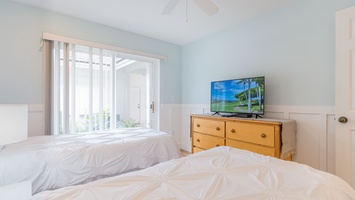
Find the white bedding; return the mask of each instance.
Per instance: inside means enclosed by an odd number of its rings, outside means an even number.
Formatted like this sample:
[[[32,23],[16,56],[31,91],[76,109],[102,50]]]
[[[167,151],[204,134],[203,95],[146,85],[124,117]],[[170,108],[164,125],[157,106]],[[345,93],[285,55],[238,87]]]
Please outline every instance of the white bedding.
[[[134,128],[130,129],[122,129],[98,133],[82,134],[77,134],[54,136],[44,136],[30,137],[26,141],[6,146],[0,153],[0,186],[6,185],[27,180],[31,180],[33,193],[60,188],[66,186],[89,182],[98,179],[148,167],[161,162],[180,157],[180,151],[173,137],[169,134],[151,129],[139,128]]]
[[[91,183],[40,193],[32,197],[32,200],[66,200],[70,199],[81,200],[107,200],[114,199],[131,200],[135,199],[140,200],[175,199],[188,200],[192,199],[211,200],[237,199],[242,200],[311,200],[319,199],[324,200],[348,200],[355,199],[355,191],[343,180],[331,174],[314,169],[308,166],[271,157],[264,156],[247,151],[228,147],[219,147],[178,159],[171,160],[146,169],[96,181]]]

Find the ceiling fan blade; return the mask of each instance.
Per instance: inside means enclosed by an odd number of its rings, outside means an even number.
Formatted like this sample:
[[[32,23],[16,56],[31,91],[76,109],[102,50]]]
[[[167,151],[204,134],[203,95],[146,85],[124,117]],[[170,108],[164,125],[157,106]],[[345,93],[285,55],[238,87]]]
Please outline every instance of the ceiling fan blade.
[[[170,0],[164,9],[162,13],[163,15],[167,15],[172,13],[172,12],[175,8],[176,7],[178,2],[180,1],[178,0]]]
[[[207,15],[211,16],[215,14],[219,11],[219,8],[212,2],[210,1],[212,0],[194,0],[194,1],[199,8],[204,11]]]

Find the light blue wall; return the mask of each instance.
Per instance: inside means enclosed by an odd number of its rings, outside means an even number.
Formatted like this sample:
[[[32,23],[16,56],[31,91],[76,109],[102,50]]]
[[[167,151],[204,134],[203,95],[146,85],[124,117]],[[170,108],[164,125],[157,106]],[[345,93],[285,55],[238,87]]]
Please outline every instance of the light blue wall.
[[[335,12],[342,9],[355,5],[355,0],[298,0],[285,8],[254,19],[214,35],[184,46],[182,52],[182,102],[190,104],[209,104],[211,81],[262,75],[266,76],[266,105],[322,106],[335,106],[335,97]]]
[[[334,106],[334,98],[335,80],[334,75],[335,55],[335,12],[355,4],[354,0],[331,0],[327,1],[319,0],[300,0],[284,9],[253,19],[224,31],[182,47],[120,30],[70,17],[15,3],[8,0],[0,0],[0,7],[0,103],[21,103],[38,104],[43,103],[43,58],[39,46],[42,32],[48,32],[86,40],[169,56],[169,62],[161,61],[161,103],[186,103],[209,104],[210,82],[215,80],[266,75],[266,104],[271,105],[313,105]]]
[[[169,56],[169,61],[161,61],[161,103],[171,103],[171,96],[174,96],[175,103],[181,103],[181,47],[176,45],[145,37],[124,31],[55,13],[12,2],[9,0],[0,0],[0,7],[0,99],[0,103],[16,103],[39,104],[43,103],[43,53],[39,51],[42,32],[47,32],[70,37],[101,43],[157,54]]]

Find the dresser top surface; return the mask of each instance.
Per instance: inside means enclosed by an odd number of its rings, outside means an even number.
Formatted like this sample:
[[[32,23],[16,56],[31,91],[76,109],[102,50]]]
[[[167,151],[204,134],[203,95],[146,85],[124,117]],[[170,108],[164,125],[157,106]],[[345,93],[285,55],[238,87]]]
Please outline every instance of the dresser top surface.
[[[253,118],[233,117],[224,117],[219,115],[205,114],[191,114],[192,117],[198,117],[208,119],[219,120],[232,121],[236,121],[253,122],[257,122],[255,121],[262,123],[262,122],[269,123],[273,123],[278,124],[282,123],[291,122],[295,120],[283,119],[265,118],[257,118],[253,117]]]

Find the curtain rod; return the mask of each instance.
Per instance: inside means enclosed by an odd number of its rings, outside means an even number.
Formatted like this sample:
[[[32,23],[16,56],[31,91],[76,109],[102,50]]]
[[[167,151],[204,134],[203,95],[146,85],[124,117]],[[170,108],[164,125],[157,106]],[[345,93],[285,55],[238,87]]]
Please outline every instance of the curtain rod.
[[[62,42],[80,45],[87,46],[109,50],[118,52],[126,54],[130,54],[132,55],[145,57],[158,59],[166,61],[168,60],[168,57],[163,55],[149,53],[141,51],[114,46],[105,44],[102,44],[94,42],[63,36],[50,33],[43,32],[42,37],[41,44],[41,48],[43,44],[43,40],[59,41]]]

